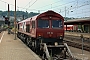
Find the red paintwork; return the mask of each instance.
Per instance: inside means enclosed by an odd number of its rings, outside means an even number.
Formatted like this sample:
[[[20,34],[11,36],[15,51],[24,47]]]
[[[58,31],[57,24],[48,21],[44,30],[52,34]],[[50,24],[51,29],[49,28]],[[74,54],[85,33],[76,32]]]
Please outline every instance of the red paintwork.
[[[41,14],[35,16],[22,21],[17,24],[21,24],[19,25],[23,24],[25,22],[27,26],[29,23],[30,27],[30,33],[28,33],[24,31],[22,31],[24,30],[19,28],[19,32],[23,33],[32,37],[36,38],[40,35],[45,38],[50,38],[48,37],[52,38],[56,38],[62,35],[64,38],[64,18],[59,14],[55,12],[50,10],[50,11],[45,12]],[[55,19],[62,20],[63,24],[63,28],[59,29],[52,29],[51,26],[51,21],[50,24],[50,28],[40,29],[42,28],[37,28],[37,21],[40,17],[40,19],[45,19],[50,20],[50,21]],[[32,21],[35,21],[35,29],[32,28]],[[47,32],[52,32],[54,34],[47,34]],[[52,18],[50,18],[51,15]]]
[[[76,25],[67,25],[67,28],[66,25],[64,25],[64,30],[73,31],[73,30],[77,30],[78,28],[78,26]]]

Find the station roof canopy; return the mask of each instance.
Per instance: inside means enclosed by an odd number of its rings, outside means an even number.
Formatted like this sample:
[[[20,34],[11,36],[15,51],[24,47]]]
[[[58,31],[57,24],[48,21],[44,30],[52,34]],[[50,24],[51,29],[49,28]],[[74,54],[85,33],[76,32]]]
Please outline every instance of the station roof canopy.
[[[88,18],[81,18],[75,19],[64,21],[64,24],[67,25],[79,25],[83,24],[81,25],[86,24],[90,24],[90,17]]]

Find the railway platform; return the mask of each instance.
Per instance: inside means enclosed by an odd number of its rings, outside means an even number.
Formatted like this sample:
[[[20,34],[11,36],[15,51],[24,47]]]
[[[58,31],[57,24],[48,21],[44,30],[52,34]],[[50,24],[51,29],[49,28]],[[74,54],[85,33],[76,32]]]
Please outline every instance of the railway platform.
[[[14,34],[8,34],[8,32],[6,31],[2,31],[4,32],[0,33],[0,60],[42,60],[38,57],[40,56],[38,56],[29,48],[20,40],[17,38],[18,39],[14,40]]]

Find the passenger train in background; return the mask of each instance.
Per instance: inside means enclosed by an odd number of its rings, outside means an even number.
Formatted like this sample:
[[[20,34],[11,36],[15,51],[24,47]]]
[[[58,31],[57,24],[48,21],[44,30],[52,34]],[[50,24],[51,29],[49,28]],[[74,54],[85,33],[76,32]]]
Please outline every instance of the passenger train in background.
[[[41,43],[46,43],[48,45],[55,45],[56,42],[58,45],[63,43],[64,33],[64,18],[59,14],[51,10],[50,10],[48,11],[47,11],[38,15],[37,15],[33,17],[31,17],[17,23],[18,28],[17,37],[18,37],[29,46],[36,49],[37,48],[39,48]]]
[[[77,31],[78,29],[78,25],[64,25],[64,30],[67,31]]]

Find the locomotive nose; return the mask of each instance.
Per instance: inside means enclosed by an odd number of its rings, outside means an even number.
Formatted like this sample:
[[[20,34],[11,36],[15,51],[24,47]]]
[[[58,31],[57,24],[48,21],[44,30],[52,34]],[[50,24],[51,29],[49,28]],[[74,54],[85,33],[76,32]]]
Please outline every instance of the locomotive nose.
[[[49,37],[53,37],[53,32],[47,32],[47,34]]]
[[[47,32],[47,34],[53,34],[53,32]]]

